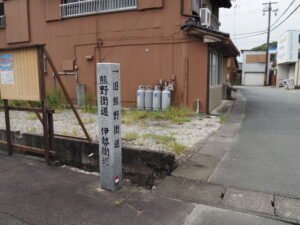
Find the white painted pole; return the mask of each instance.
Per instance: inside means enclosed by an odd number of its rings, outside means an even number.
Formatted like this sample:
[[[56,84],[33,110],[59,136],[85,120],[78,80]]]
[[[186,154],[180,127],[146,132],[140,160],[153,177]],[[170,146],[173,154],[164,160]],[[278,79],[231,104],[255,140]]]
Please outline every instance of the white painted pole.
[[[100,179],[100,183],[102,189],[114,192],[122,186],[122,162],[121,119],[121,115],[120,74],[120,64],[106,63],[97,63],[97,83],[98,113],[99,135],[99,147]]]

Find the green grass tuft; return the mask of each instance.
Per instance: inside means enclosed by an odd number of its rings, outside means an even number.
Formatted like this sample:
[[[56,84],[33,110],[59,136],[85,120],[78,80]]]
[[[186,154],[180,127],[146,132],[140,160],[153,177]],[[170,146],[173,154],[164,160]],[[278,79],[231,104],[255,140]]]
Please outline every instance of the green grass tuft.
[[[179,143],[176,143],[176,142],[172,144],[171,147],[172,151],[177,154],[181,154],[187,151],[188,148],[186,146]]]
[[[37,120],[38,118],[36,114],[34,113],[28,113],[30,114],[26,116],[26,119],[31,120]]]
[[[151,139],[155,141],[158,144],[169,145],[171,143],[176,142],[176,138],[171,136],[162,135],[150,134],[147,134],[143,135],[143,138],[147,139]]]
[[[66,108],[65,106],[65,102],[66,102],[65,98],[61,90],[61,89],[56,88],[51,91],[52,92],[47,92],[46,95],[46,104],[48,108],[59,110],[62,110]]]
[[[29,107],[29,103],[27,101],[17,100],[11,100],[13,101],[9,101],[9,103],[11,106],[24,107]]]
[[[220,123],[224,123],[226,120],[226,116],[220,116],[219,119],[220,119]]]
[[[185,146],[181,144],[176,142],[176,138],[171,136],[162,135],[150,134],[146,134],[142,136],[144,137],[142,138],[148,139],[152,139],[156,144],[160,144],[171,150],[176,154],[181,154],[185,152],[188,148]]]
[[[182,107],[170,107],[167,111],[161,112],[163,111],[148,111],[128,110],[123,110],[122,113],[122,122],[125,124],[130,125],[141,121],[142,120],[147,120],[145,119],[152,120],[161,120],[168,121],[181,124],[187,122],[188,122],[192,121],[188,118],[190,117],[194,115],[195,115],[195,113],[189,109]]]
[[[85,97],[84,98],[84,104],[82,110],[83,112],[87,113],[91,113],[93,114],[97,112],[97,108],[95,103],[96,101],[94,96],[90,93],[86,93]]]
[[[191,119],[187,118],[175,118],[171,120],[172,122],[180,125],[188,122],[191,122]]]

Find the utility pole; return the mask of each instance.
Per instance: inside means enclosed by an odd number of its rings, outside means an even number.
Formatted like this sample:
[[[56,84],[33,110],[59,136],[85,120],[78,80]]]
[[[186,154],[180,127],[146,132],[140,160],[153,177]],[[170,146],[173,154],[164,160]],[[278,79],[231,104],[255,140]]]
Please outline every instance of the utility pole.
[[[270,30],[271,22],[271,16],[272,12],[274,12],[276,16],[277,14],[278,9],[273,9],[272,5],[278,4],[278,2],[267,2],[269,3],[264,3],[262,4],[266,7],[263,10],[263,14],[264,16],[267,11],[268,15],[268,26],[267,39],[266,54],[266,58],[265,75],[265,85],[266,87],[269,83],[269,52],[270,38],[270,34],[271,28]]]

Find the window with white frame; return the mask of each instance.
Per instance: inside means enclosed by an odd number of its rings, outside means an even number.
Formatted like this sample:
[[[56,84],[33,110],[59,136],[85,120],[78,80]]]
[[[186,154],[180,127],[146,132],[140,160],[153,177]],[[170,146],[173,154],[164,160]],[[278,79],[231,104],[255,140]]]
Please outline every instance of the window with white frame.
[[[214,52],[211,52],[210,55],[210,63],[209,67],[210,71],[210,86],[217,86],[217,85],[221,84],[221,79],[223,71],[223,57],[220,55]]]
[[[60,4],[61,10],[61,16],[64,18],[82,16],[87,15],[98,14],[116,12],[121,11],[125,11],[137,9],[137,0],[63,0],[61,6]]]

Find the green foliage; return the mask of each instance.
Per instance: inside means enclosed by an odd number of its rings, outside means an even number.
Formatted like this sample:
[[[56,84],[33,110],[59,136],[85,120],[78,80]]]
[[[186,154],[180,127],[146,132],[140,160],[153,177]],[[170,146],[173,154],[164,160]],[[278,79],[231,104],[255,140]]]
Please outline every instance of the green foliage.
[[[147,139],[151,139],[155,141],[158,144],[169,145],[171,143],[176,142],[176,138],[171,136],[162,135],[152,134],[147,134],[143,135],[143,138]]]
[[[13,101],[9,101],[9,105],[13,106],[22,107],[29,107],[29,106],[28,102],[19,100],[11,100]]]
[[[187,149],[187,147],[181,144],[176,142],[176,138],[172,136],[161,135],[153,134],[146,134],[142,137],[146,139],[151,139],[155,141],[156,144],[160,144],[168,148],[169,149],[171,149],[174,153],[179,154],[184,153]]]
[[[61,110],[66,108],[65,105],[65,98],[61,90],[56,88],[51,91],[52,92],[47,92],[46,95],[46,105],[47,107],[52,109]]]
[[[171,147],[174,153],[179,154],[180,154],[184,153],[187,149],[187,148],[186,146],[175,142],[175,143],[172,144]]]
[[[241,82],[239,81],[231,81],[231,85],[234,86],[240,86],[241,84]]]
[[[38,118],[36,114],[34,113],[29,113],[26,118],[26,119],[31,120],[37,120]]]
[[[188,117],[195,115],[195,113],[189,109],[188,108],[180,107],[171,107],[166,111],[149,111],[129,110],[122,110],[122,122],[129,125],[135,123],[139,122],[146,119],[153,120],[161,120],[170,121],[175,123],[180,124],[191,121]]]
[[[165,117],[167,120],[171,120],[175,118],[183,118],[195,115],[195,113],[191,110],[189,108],[183,107],[170,107],[165,113],[164,111]]]
[[[189,122],[191,122],[191,119],[187,118],[175,118],[171,120],[172,122],[178,124],[179,125]]]
[[[265,44],[267,43],[263,44],[254,48],[250,49],[252,50],[257,51],[266,51],[267,47],[267,44]],[[277,42],[275,41],[270,43],[270,47],[277,47]]]
[[[220,123],[224,123],[226,121],[226,117],[224,116],[220,116]]]
[[[82,110],[83,112],[88,113],[95,113],[97,112],[97,108],[94,106],[93,106],[95,101],[95,97],[90,93],[86,93],[85,97],[84,98],[84,104]]]

